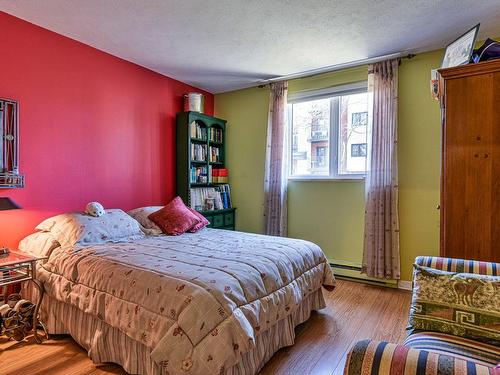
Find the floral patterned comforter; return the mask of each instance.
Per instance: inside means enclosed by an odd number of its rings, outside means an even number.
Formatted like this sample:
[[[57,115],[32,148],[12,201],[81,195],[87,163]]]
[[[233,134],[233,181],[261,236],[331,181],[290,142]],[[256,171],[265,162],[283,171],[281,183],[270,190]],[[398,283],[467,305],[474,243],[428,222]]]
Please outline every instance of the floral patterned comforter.
[[[307,241],[236,232],[206,229],[197,233],[178,236],[154,236],[125,243],[110,243],[86,247],[62,247],[55,250],[39,272],[39,279],[44,282],[48,294],[61,301],[72,305],[102,320],[152,349],[151,357],[166,368],[169,373],[216,374],[238,362],[240,355],[252,349],[256,335],[274,325],[279,320],[293,313],[303,299],[323,286],[330,290],[334,285],[333,275],[321,248]]]

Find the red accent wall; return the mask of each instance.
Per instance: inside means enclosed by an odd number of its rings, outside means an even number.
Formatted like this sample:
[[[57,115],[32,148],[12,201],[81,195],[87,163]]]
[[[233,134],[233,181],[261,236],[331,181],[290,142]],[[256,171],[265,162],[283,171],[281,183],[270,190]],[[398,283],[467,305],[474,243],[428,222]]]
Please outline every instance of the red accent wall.
[[[0,12],[1,37],[0,62],[0,97],[18,100],[20,104],[20,169],[26,176],[26,187],[22,189],[0,189],[0,196],[10,196],[24,209],[0,212],[0,243],[15,247],[20,239],[31,232],[42,219],[61,212],[82,210],[88,201],[98,201],[108,208],[130,209],[144,205],[162,204],[175,195],[175,114],[182,110],[182,94],[192,90],[205,93],[205,109],[208,114],[213,114],[213,95],[179,82],[4,13]]]

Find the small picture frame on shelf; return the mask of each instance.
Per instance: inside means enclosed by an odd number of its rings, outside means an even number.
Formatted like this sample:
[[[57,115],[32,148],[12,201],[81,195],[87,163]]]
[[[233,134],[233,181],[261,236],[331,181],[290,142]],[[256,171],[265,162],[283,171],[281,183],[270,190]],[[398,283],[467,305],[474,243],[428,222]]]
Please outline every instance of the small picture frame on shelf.
[[[448,68],[466,64],[470,61],[473,52],[474,44],[476,40],[480,24],[476,25],[447,46],[445,52],[441,65],[441,68]]]
[[[205,199],[205,211],[209,211],[214,210],[215,200],[215,198],[210,197]]]

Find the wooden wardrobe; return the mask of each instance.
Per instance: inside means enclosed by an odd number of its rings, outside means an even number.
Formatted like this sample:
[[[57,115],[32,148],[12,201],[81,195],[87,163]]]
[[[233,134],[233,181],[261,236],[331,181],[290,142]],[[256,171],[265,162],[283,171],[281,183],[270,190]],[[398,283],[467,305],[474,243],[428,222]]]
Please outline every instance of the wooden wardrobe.
[[[442,127],[443,131],[442,144],[441,219],[440,255],[446,257],[500,262],[500,60],[473,64],[440,70],[441,84]]]

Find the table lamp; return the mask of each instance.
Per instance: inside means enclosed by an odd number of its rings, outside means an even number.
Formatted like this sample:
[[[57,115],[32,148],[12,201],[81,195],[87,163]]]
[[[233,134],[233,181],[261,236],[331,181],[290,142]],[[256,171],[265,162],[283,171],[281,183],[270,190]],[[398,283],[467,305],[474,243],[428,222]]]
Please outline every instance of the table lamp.
[[[11,199],[7,197],[0,197],[0,211],[7,210],[18,209],[22,208],[20,206]],[[9,252],[7,247],[0,246],[0,255],[2,254],[6,254]]]

